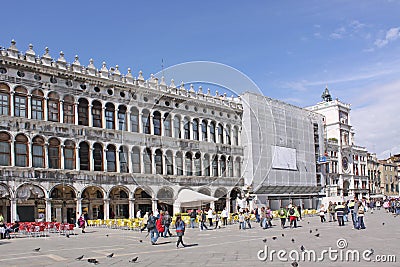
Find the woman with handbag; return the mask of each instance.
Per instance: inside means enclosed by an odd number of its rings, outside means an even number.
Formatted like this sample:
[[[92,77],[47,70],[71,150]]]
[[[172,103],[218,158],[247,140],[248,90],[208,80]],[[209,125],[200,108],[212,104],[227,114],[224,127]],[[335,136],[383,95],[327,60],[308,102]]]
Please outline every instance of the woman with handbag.
[[[181,215],[177,215],[176,221],[175,224],[176,231],[178,238],[178,239],[176,247],[178,248],[180,243],[184,246],[182,247],[186,247],[186,246],[183,242],[183,237],[185,230],[185,224],[183,220],[181,219]]]

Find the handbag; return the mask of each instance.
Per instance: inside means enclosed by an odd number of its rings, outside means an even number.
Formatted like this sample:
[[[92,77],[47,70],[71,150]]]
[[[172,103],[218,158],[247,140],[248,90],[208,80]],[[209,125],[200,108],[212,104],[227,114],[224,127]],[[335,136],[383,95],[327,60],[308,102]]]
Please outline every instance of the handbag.
[[[184,235],[184,234],[183,230],[182,232],[177,232],[177,236],[180,237]]]

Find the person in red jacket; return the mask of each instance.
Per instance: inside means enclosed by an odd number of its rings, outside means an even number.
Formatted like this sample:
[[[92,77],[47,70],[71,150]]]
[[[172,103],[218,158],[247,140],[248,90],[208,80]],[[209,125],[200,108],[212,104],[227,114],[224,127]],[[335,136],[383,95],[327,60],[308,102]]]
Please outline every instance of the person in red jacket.
[[[159,218],[156,222],[156,226],[157,230],[160,234],[161,237],[163,237],[163,232],[164,234],[165,229],[162,223],[163,219],[164,213],[163,211],[160,212],[160,216]]]

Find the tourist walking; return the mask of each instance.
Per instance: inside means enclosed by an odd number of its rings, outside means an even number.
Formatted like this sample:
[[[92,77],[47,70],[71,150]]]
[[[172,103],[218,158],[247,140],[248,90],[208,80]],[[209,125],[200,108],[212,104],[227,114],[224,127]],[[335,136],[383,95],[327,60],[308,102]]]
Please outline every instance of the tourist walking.
[[[320,205],[319,214],[321,223],[327,222],[326,221],[325,215],[326,211],[325,208],[323,204]]]
[[[216,211],[215,218],[215,228],[214,229],[220,228],[219,229],[221,228],[220,223],[220,216]]]
[[[358,204],[357,224],[357,225],[356,229],[361,230],[359,229],[364,229],[366,228],[364,222],[365,208],[362,204],[360,201]]]
[[[149,216],[147,223],[147,229],[148,229],[150,233],[150,238],[152,246],[153,245],[155,245],[159,237],[159,233],[156,226],[156,223],[160,216],[156,217],[153,215],[153,211],[150,211]]]
[[[242,210],[239,214],[238,218],[239,220],[239,231],[240,229],[244,230],[246,229],[245,220],[245,215],[244,215]]]
[[[165,214],[164,214],[162,223],[164,227],[164,238],[167,238],[168,233],[171,238],[172,234],[169,229],[170,227],[170,223],[171,225],[172,220],[171,216],[170,216],[168,211],[165,211]]]
[[[225,207],[221,213],[222,221],[223,226],[227,226],[228,213],[226,209]]]
[[[84,217],[84,216],[82,213],[78,220],[78,224],[79,228],[83,229],[82,230],[82,233],[85,233],[85,229],[86,223]]]
[[[297,219],[299,216],[299,215],[298,211],[295,205],[291,205],[293,206],[289,206],[289,212],[290,228],[297,228]]]
[[[285,225],[287,217],[287,210],[281,206],[279,210],[278,211],[278,215],[280,219],[281,224],[281,228],[284,229],[285,227]]]
[[[164,216],[164,211],[161,211],[159,217],[157,218],[156,225],[157,230],[160,236],[163,237],[164,235],[164,231],[165,229],[163,224]]]
[[[272,219],[273,217],[272,212],[269,206],[268,208],[267,206],[266,211],[266,218],[268,226],[268,227],[272,227]]]
[[[212,208],[209,208],[207,213],[207,217],[209,222],[209,226],[212,227],[213,225],[213,212]]]
[[[185,224],[183,220],[181,219],[181,215],[178,214],[176,219],[175,226],[176,231],[178,238],[178,240],[176,246],[178,248],[180,243],[183,247],[187,247],[186,246],[183,242],[183,237],[185,230]]]
[[[197,213],[195,209],[193,209],[190,214],[190,224],[192,229],[195,228],[195,221],[197,217]]]
[[[339,226],[344,226],[344,220],[343,216],[344,218],[345,206],[345,202],[342,204],[339,203],[339,204],[335,206],[336,215],[338,222]]]
[[[142,222],[141,220],[142,228],[140,230],[141,232],[147,228],[147,223],[149,216],[149,212],[146,212],[144,216],[143,217]]]
[[[201,219],[200,226],[200,230],[203,231],[205,227],[205,230],[209,230],[208,229],[205,223],[206,221],[206,216],[207,218],[205,210],[204,211],[202,210],[200,214]]]

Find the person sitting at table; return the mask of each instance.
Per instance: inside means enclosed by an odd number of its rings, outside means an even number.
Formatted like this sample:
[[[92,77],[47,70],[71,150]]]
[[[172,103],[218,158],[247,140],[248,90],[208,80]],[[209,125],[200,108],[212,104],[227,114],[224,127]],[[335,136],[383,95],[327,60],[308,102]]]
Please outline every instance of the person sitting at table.
[[[13,232],[17,232],[19,231],[19,227],[20,227],[19,221],[15,221],[15,223],[11,226],[6,228],[5,233],[5,238],[11,239],[9,238],[11,238],[10,233]]]

